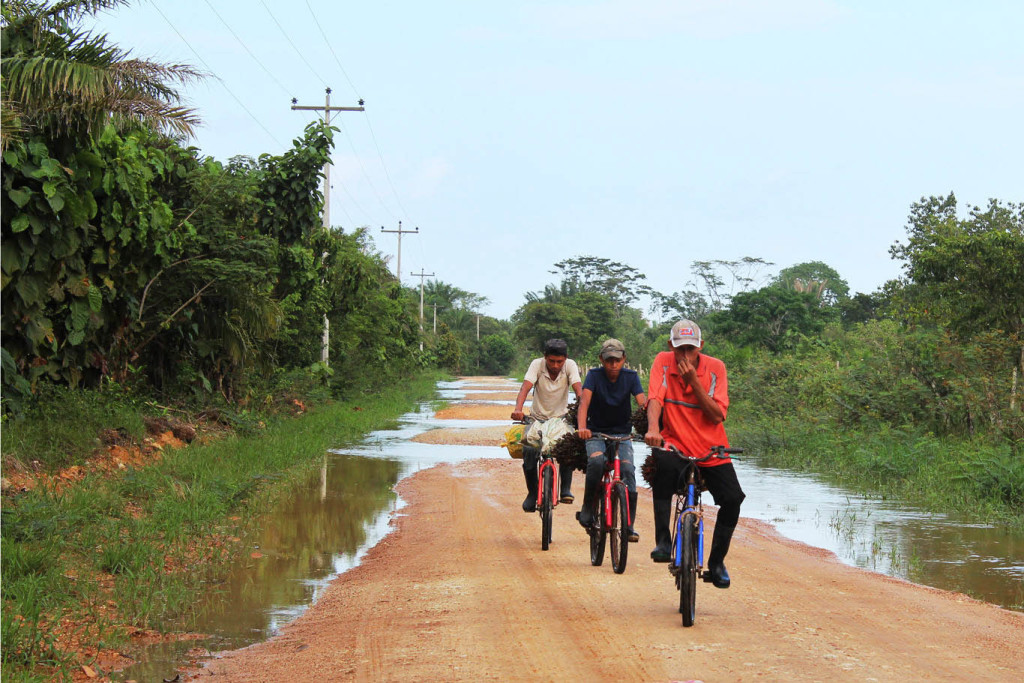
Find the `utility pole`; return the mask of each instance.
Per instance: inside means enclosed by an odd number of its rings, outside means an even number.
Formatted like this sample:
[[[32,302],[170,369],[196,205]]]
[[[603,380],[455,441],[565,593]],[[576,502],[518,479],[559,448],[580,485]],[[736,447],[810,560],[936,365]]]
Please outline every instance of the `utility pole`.
[[[423,344],[422,337],[423,333],[424,305],[424,281],[425,277],[433,277],[435,273],[426,274],[421,267],[421,273],[409,273],[413,276],[417,276],[421,277],[420,294],[419,320],[420,322],[420,351],[423,351]],[[435,305],[435,312],[436,310],[436,303]]]
[[[398,221],[398,230],[386,230],[382,225],[381,229],[382,233],[397,233],[398,237],[397,263],[396,274],[400,284],[401,282],[401,242],[403,234],[418,234],[418,227],[411,231],[402,229],[401,221]]]
[[[322,111],[325,124],[329,126],[331,118],[331,112],[342,111],[364,111],[364,100],[360,99],[357,107],[343,107],[331,106],[330,101],[331,88],[327,87],[324,107],[314,106],[301,106],[297,104],[297,98],[292,98],[291,110],[303,110]],[[324,163],[323,173],[324,177],[322,224],[325,229],[330,230],[330,159]],[[321,361],[327,365],[329,359],[329,321],[325,313],[322,341]]]
[[[437,323],[437,306],[436,301],[433,305],[433,331],[436,335]]]

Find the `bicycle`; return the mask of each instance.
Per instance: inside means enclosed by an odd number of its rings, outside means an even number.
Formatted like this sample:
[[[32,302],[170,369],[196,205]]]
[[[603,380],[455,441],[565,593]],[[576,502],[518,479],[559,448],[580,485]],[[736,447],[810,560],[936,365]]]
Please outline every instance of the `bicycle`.
[[[601,494],[593,524],[586,529],[590,537],[591,564],[599,567],[603,562],[607,539],[611,537],[611,556],[613,571],[620,575],[626,570],[630,529],[629,521],[631,516],[627,486],[621,477],[618,453],[619,444],[632,439],[630,435],[620,437],[594,432],[593,437],[604,438],[606,445],[606,463],[601,485]]]
[[[742,448],[712,447],[706,455],[700,458],[686,455],[672,445],[667,449],[656,449],[662,451],[674,453],[684,461],[685,469],[680,475],[675,501],[671,540],[672,556],[668,570],[675,577],[676,586],[680,592],[679,610],[682,615],[683,627],[693,626],[696,614],[695,605],[697,578],[707,582],[711,581],[710,573],[703,567],[704,531],[701,492],[706,490],[698,464],[713,458],[744,452]]]
[[[549,454],[545,455],[541,451],[538,463],[537,510],[540,515],[542,523],[541,540],[541,549],[547,552],[552,539],[553,511],[560,501],[557,493],[559,485],[557,461]],[[523,420],[513,422],[528,425],[538,420],[526,416]]]

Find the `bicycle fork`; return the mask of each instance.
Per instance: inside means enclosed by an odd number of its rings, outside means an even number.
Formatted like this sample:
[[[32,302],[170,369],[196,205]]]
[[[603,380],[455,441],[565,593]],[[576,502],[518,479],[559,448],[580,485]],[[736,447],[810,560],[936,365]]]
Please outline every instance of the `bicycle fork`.
[[[552,473],[552,489],[551,493],[552,503],[552,508],[556,507],[559,502],[559,497],[556,492],[559,491],[558,469],[553,458],[548,457],[541,459],[538,469],[537,504],[537,509],[540,510],[543,501],[544,491],[543,479],[545,467],[551,469]]]
[[[621,481],[620,461],[616,452],[612,460],[613,465],[613,469],[605,475],[603,483],[605,526],[608,529],[612,528],[614,524],[612,505],[612,496],[613,484],[617,481]],[[627,496],[625,501],[626,511],[626,520],[633,520],[631,509],[629,509],[629,497]]]

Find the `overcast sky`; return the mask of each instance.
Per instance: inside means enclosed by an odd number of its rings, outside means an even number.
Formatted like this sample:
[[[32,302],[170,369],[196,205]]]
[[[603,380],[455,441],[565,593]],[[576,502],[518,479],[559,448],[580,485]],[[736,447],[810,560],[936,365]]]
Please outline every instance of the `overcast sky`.
[[[903,237],[910,204],[925,196],[955,192],[962,205],[1024,200],[1024,39],[1024,2],[1008,1],[642,0],[507,2],[288,0],[143,0],[100,17],[96,27],[137,56],[197,66],[216,75],[184,92],[205,122],[194,143],[203,153],[225,161],[235,155],[281,154],[315,114],[290,110],[292,96],[302,105],[320,105],[329,85],[332,105],[351,106],[364,97],[367,112],[337,114],[330,222],[346,230],[369,225],[377,248],[395,261],[397,237],[380,229],[420,229],[402,240],[402,281],[415,286],[419,271],[491,299],[483,313],[506,319],[533,292],[557,280],[549,271],[558,260],[584,254],[610,258],[641,270],[655,289],[668,293],[686,288],[692,261],[760,257],[777,264],[764,273],[813,259],[832,265],[856,291],[870,292],[901,271],[887,249]]]

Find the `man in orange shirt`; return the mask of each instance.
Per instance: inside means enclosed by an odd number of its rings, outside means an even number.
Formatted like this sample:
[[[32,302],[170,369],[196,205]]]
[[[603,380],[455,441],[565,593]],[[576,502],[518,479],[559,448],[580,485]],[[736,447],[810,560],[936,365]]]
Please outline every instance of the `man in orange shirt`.
[[[669,339],[669,350],[656,355],[650,372],[647,414],[649,427],[644,442],[653,447],[674,446],[686,455],[703,458],[713,446],[728,445],[724,424],[729,404],[726,368],[721,360],[700,353],[704,344],[699,326],[690,320],[679,320],[672,328]],[[739,517],[740,505],[745,497],[730,458],[714,458],[699,464],[703,478],[719,509],[708,559],[708,570],[712,584],[720,588],[728,588],[731,580],[723,562]],[[669,562],[671,557],[670,514],[679,476],[683,468],[678,456],[662,451],[654,451],[656,473],[652,484],[656,545],[650,556],[656,562]]]

